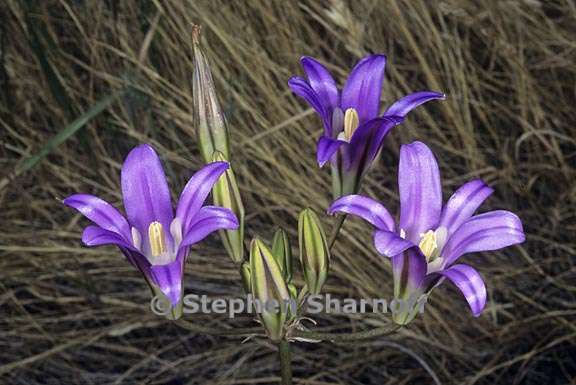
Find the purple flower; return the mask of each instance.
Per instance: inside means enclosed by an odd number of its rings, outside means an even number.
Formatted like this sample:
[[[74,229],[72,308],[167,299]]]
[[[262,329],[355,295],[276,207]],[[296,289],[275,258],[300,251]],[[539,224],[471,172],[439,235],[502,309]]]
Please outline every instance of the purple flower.
[[[383,115],[379,116],[381,90],[384,77],[386,59],[384,55],[376,54],[364,58],[357,63],[350,74],[341,93],[339,91],[333,78],[326,68],[315,59],[303,56],[301,63],[308,80],[298,77],[292,77],[288,83],[293,92],[307,101],[310,106],[316,110],[323,122],[324,132],[317,145],[317,161],[321,167],[331,159],[333,167],[334,191],[335,197],[358,192],[360,180],[379,152],[384,139],[392,127],[402,122],[407,114],[416,107],[432,99],[444,99],[445,94],[429,91],[415,92],[404,97],[392,104]]]
[[[476,210],[494,190],[480,180],[473,180],[465,184],[456,191],[443,207],[442,202],[442,191],[438,166],[432,151],[420,141],[401,146],[399,168],[400,220],[398,225],[383,205],[367,197],[356,195],[345,196],[335,201],[328,210],[330,214],[338,212],[359,216],[374,226],[374,245],[379,253],[392,259],[395,297],[407,300],[428,292],[446,278],[455,284],[465,297],[474,315],[479,316],[486,302],[486,289],[482,278],[474,268],[464,264],[455,264],[462,255],[473,252],[495,250],[523,242],[525,237],[520,219],[509,211],[499,210],[473,215]],[[394,321],[407,324],[415,316],[414,312],[398,316]]]
[[[228,209],[214,206],[203,206],[204,202],[218,178],[228,167],[228,162],[216,162],[206,165],[191,177],[181,194],[174,214],[168,184],[159,158],[151,146],[144,144],[132,149],[122,166],[121,179],[123,200],[127,218],[107,202],[95,196],[84,194],[75,194],[65,199],[63,203],[77,210],[89,219],[95,224],[85,228],[81,240],[88,246],[115,244],[133,265],[141,271],[150,285],[158,289],[175,305],[180,301],[182,294],[182,282],[185,260],[190,247],[214,231],[222,229],[236,229],[238,225],[237,217]]]

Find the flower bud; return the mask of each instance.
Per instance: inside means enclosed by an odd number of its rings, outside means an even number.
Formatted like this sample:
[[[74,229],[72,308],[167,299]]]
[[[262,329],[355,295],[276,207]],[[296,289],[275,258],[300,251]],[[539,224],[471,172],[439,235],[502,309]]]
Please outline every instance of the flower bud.
[[[299,237],[300,259],[304,274],[304,277],[310,294],[315,295],[319,294],[326,279],[328,272],[330,255],[324,231],[318,217],[311,209],[307,208],[300,213],[298,227]]]
[[[282,275],[279,265],[269,249],[262,241],[256,238],[252,241],[250,249],[250,257],[251,289],[254,299],[258,301],[260,307],[259,316],[264,327],[270,339],[275,342],[280,341],[284,335],[284,327],[289,309],[289,305],[291,300],[289,291]]]
[[[240,272],[243,286],[246,292],[249,293],[251,292],[251,275],[250,264],[247,262],[243,262],[240,269]]]
[[[209,162],[214,152],[217,151],[221,152],[226,159],[229,159],[229,136],[224,115],[223,114],[217,96],[209,64],[202,51],[199,41],[200,27],[194,25],[192,33],[194,52],[193,89],[194,117],[194,121],[197,128],[201,152],[205,162]]]
[[[229,255],[235,263],[241,263],[244,259],[244,221],[245,213],[239,190],[232,167],[229,167],[213,187],[213,198],[215,205],[228,208],[235,214],[239,222],[239,227],[235,230],[220,230],[219,232],[224,245]],[[218,151],[213,154],[211,161],[225,161],[224,155]]]
[[[272,253],[276,259],[282,272],[284,278],[287,283],[291,282],[292,276],[292,253],[288,237],[286,233],[283,229],[280,229],[275,232],[272,244]]]
[[[295,285],[294,285],[290,283],[287,285],[290,295],[292,299],[298,299],[298,291]]]

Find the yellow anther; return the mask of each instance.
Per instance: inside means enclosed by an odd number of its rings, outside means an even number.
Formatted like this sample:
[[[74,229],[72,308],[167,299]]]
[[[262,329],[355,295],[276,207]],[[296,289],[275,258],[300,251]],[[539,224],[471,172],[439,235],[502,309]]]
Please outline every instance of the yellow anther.
[[[347,140],[351,139],[354,132],[359,126],[359,117],[357,112],[354,108],[350,108],[345,111],[344,120],[344,135]]]
[[[419,245],[420,249],[425,256],[428,262],[430,262],[434,253],[438,247],[437,243],[437,239],[435,231],[430,230],[423,234]]]
[[[148,230],[148,234],[150,242],[151,252],[152,256],[160,256],[167,251],[166,245],[165,236],[162,224],[156,221],[150,224]]]

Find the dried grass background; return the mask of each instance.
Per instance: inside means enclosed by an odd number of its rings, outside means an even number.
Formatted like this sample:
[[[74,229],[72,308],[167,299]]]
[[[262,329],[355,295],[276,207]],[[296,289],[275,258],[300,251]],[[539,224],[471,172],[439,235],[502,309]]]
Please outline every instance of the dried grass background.
[[[294,371],[296,384],[576,384],[576,242],[576,129],[576,7],[571,0],[478,1],[370,0],[357,1],[205,0],[65,0],[27,1],[5,0],[0,3],[0,104],[1,162],[0,181],[0,384],[270,384],[279,382],[275,348],[263,338],[212,337],[185,330],[152,314],[148,308],[150,293],[139,275],[113,247],[87,249],[80,244],[81,229],[88,222],[59,201],[73,192],[93,193],[120,206],[119,169],[128,151],[137,143],[150,142],[163,158],[175,197],[201,161],[191,111],[191,23],[202,24],[204,45],[230,125],[235,168],[247,209],[247,235],[270,239],[276,226],[289,227],[294,245],[297,213],[308,204],[321,213],[330,202],[329,172],[316,169],[314,146],[321,129],[318,117],[287,89],[287,78],[300,72],[298,57],[311,54],[326,63],[342,83],[349,68],[364,54],[382,51],[389,56],[382,102],[387,105],[403,94],[424,88],[446,92],[447,100],[423,105],[388,137],[381,157],[365,182],[364,193],[383,200],[393,211],[398,205],[396,174],[399,145],[416,139],[428,142],[439,158],[446,199],[461,183],[478,176],[497,189],[481,210],[500,208],[517,212],[526,227],[527,243],[501,252],[467,255],[463,260],[480,270],[490,290],[488,307],[479,319],[473,318],[459,293],[447,284],[436,291],[424,316],[392,337],[355,344],[294,344]],[[327,291],[340,296],[390,298],[392,292],[390,264],[374,252],[368,226],[358,220],[349,220],[336,246]],[[235,268],[215,236],[194,248],[187,265],[186,292],[234,296],[241,291]],[[315,318],[324,330],[355,330],[391,324],[389,315],[370,314],[365,317],[326,315]],[[57,147],[45,148],[46,142],[103,99],[121,89],[130,90]],[[206,327],[255,326],[248,315],[231,321],[224,316],[190,315],[188,321]],[[22,166],[25,159],[45,149],[46,157],[25,171]],[[334,219],[324,216],[328,228]]]

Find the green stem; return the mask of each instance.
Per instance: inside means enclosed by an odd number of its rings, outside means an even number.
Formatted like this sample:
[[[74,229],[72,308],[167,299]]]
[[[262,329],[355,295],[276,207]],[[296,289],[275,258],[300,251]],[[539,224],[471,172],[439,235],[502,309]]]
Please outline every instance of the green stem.
[[[347,215],[342,215],[340,216],[339,216],[337,221],[332,229],[330,237],[328,241],[328,247],[330,251],[334,245],[338,235],[346,219]]]
[[[357,340],[368,339],[390,335],[398,330],[403,326],[397,325],[392,328],[378,328],[360,332],[343,334],[339,333],[324,333],[320,332],[296,330],[291,333],[290,337],[295,337],[319,340],[327,340],[335,342],[355,341]]]
[[[278,345],[278,350],[281,369],[281,385],[292,385],[292,378],[291,355],[290,346],[288,341],[282,340]]]

